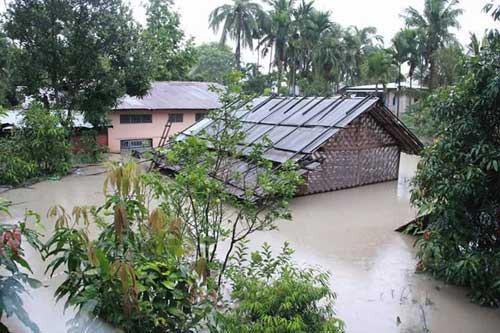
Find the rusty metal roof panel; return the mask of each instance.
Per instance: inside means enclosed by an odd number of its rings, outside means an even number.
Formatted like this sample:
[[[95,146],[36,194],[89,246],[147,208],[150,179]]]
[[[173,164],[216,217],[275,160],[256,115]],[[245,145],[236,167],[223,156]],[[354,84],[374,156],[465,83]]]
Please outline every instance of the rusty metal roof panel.
[[[181,82],[173,81],[163,82],[152,82],[151,88],[147,95],[140,97],[132,97],[127,95],[119,100],[116,110],[122,111],[131,110],[211,110],[221,107],[218,94],[215,92],[211,91],[211,87],[222,89],[222,86],[216,83],[202,82]]]

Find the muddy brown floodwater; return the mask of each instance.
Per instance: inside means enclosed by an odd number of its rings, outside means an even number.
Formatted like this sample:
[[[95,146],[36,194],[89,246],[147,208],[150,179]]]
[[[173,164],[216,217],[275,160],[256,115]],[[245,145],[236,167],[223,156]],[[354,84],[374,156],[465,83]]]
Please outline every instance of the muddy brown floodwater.
[[[279,230],[253,235],[251,247],[258,247],[264,242],[270,243],[276,251],[288,240],[295,251],[295,259],[302,264],[318,266],[332,273],[331,285],[338,297],[336,308],[338,316],[345,321],[348,333],[411,333],[416,332],[449,333],[500,333],[500,311],[481,307],[469,302],[465,290],[444,284],[425,275],[414,273],[416,261],[412,238],[393,231],[411,219],[416,215],[409,205],[408,181],[414,173],[417,160],[413,157],[403,155],[399,181],[298,198],[292,202],[293,220],[278,223]],[[67,177],[58,182],[42,182],[29,189],[19,189],[6,192],[0,195],[16,204],[12,208],[13,220],[21,218],[27,208],[45,213],[50,206],[61,204],[69,209],[76,205],[98,204],[103,197],[102,186],[104,175],[92,175],[103,170],[97,167],[83,170],[81,174]],[[63,304],[56,304],[52,296],[55,288],[64,276],[50,280],[43,275],[45,264],[33,254],[29,254],[35,273],[45,283],[46,287],[31,291],[31,296],[25,298],[25,305],[34,321],[40,326],[42,333],[66,333],[65,321],[72,318],[73,314],[70,310],[63,316]],[[27,331],[14,320],[9,320],[14,333]],[[45,234],[49,234],[52,228],[46,220]]]

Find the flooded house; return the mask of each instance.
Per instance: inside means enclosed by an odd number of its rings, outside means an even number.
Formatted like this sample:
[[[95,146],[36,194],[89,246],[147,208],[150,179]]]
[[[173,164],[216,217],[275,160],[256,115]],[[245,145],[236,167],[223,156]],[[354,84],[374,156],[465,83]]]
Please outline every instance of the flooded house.
[[[204,118],[209,111],[220,107],[217,93],[212,91],[211,87],[221,87],[216,84],[205,82],[180,82],[171,81],[167,82],[153,82],[150,91],[143,97],[136,97],[126,96],[120,99],[116,108],[109,116],[111,126],[108,131],[109,150],[114,153],[127,152],[134,150],[139,151],[158,147],[163,136],[167,134],[172,135],[180,132]]]
[[[305,181],[297,195],[304,195],[331,191],[394,180],[398,178],[401,152],[418,155],[423,146],[417,137],[376,97],[337,96],[329,98],[307,97],[261,97],[253,101],[251,107],[242,106],[236,114],[240,118],[246,137],[241,144],[243,156],[250,151],[254,145],[264,142],[264,138],[271,144],[264,152],[264,157],[272,162],[277,167],[288,161],[293,161],[298,164]],[[236,194],[245,192],[245,185],[255,181],[259,168],[243,158],[238,163],[234,163],[232,167],[239,176],[229,180],[226,184]],[[213,120],[207,118],[183,131],[179,138],[213,132],[216,125]]]
[[[81,149],[82,136],[88,131],[96,131],[97,133],[96,140],[98,145],[103,146],[108,146],[108,131],[107,127],[94,128],[94,126],[86,121],[82,113],[77,112],[73,114],[73,122],[72,126],[71,139],[74,149],[77,151]],[[8,136],[16,128],[22,128],[23,126],[25,109],[15,109],[6,111],[5,115],[0,115],[0,136]]]

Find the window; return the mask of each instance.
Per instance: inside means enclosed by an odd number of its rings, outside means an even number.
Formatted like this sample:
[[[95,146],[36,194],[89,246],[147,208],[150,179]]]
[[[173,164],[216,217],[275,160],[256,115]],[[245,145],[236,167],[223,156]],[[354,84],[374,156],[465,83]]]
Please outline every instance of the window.
[[[142,151],[146,150],[152,147],[152,139],[131,139],[129,140],[122,140],[120,141],[121,145],[121,151],[132,151],[130,150]]]
[[[120,115],[120,123],[123,124],[131,124],[148,123],[152,123],[152,115],[150,114],[127,114],[125,115]]]
[[[204,113],[196,113],[195,117],[195,121],[197,122],[203,120],[206,116],[208,114]]]
[[[183,121],[183,114],[181,113],[173,113],[169,114],[169,122],[174,123],[182,123]]]

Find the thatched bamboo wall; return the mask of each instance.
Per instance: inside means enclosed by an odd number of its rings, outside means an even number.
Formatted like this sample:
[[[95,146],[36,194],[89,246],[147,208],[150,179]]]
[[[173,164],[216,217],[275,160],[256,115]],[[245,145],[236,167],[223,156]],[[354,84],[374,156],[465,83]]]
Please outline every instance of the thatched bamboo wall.
[[[383,127],[379,125],[369,113],[365,113],[351,123],[348,127],[343,129],[317,151],[314,157],[324,159],[320,169],[305,174],[305,183],[299,191],[299,195],[303,195],[336,190],[398,179],[400,153],[400,149],[396,141]]]

